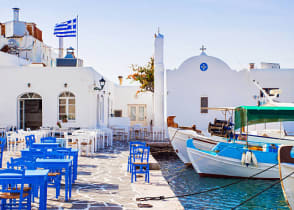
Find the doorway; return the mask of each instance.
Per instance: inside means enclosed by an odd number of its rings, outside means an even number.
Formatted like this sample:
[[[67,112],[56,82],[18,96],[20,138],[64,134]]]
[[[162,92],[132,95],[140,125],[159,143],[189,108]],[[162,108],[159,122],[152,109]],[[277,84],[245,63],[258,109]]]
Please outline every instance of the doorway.
[[[40,95],[35,93],[28,93],[21,95],[19,98],[19,128],[25,130],[29,128],[29,129],[34,130],[39,129],[42,125],[42,99]]]
[[[148,105],[144,104],[130,104],[132,105],[128,105],[128,115],[130,119],[131,123],[131,125],[140,124],[142,126],[146,126],[147,124],[146,107]]]

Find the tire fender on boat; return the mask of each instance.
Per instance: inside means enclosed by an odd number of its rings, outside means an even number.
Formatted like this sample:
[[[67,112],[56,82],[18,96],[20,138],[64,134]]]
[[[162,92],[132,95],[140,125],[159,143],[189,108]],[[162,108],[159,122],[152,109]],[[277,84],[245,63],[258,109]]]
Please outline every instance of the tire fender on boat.
[[[251,151],[247,151],[246,153],[245,162],[247,167],[251,164],[252,156],[252,152]]]
[[[252,155],[252,161],[253,163],[257,168],[258,164],[257,159],[254,153],[252,152],[251,151]]]
[[[243,152],[241,162],[242,165],[245,165],[246,156],[245,152]]]

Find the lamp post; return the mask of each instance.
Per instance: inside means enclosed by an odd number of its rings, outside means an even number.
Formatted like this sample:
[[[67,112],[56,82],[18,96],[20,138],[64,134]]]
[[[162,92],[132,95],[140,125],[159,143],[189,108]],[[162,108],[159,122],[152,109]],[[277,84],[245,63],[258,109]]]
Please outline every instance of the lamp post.
[[[100,87],[95,86],[94,89],[94,90],[98,90],[99,91],[103,90],[104,86],[105,86],[105,82],[106,82],[103,77],[99,80]]]

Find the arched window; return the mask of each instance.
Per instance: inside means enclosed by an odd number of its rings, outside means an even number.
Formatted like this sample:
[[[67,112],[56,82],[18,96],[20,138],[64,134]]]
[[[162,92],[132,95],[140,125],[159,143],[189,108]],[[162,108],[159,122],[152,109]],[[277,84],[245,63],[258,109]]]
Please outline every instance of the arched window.
[[[69,92],[64,92],[59,95],[59,120],[65,121],[70,120],[75,120],[75,96],[73,93]]]

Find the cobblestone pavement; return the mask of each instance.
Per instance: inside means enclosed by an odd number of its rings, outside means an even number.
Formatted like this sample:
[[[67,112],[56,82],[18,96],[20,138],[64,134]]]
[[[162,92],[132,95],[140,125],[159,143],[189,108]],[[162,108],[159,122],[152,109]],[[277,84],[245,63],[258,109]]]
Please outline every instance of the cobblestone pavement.
[[[48,188],[48,192],[47,209],[87,209],[91,210],[102,209],[100,210],[138,209],[136,200],[136,197],[147,196],[151,196],[143,192],[151,193],[161,188],[161,192],[166,192],[170,195],[174,195],[162,176],[160,171],[157,171],[156,174],[150,174],[150,184],[144,183],[144,177],[138,179],[136,184],[131,184],[131,177],[127,170],[128,147],[126,143],[118,142],[114,142],[114,146],[94,154],[93,157],[79,157],[78,178],[72,188],[72,196],[70,201],[66,202],[64,200],[64,179],[62,182],[61,196],[57,199],[55,197],[55,188]],[[4,152],[3,166],[6,166],[7,159],[12,156],[16,157],[20,155],[19,153]],[[155,205],[153,209],[166,209],[163,207],[167,207],[169,202],[162,203],[158,205],[157,203],[163,201],[156,201]],[[177,200],[171,203],[171,209],[183,209]],[[33,204],[33,209],[38,209],[38,200],[37,198]],[[152,183],[152,179],[157,179],[161,178],[160,183]]]

